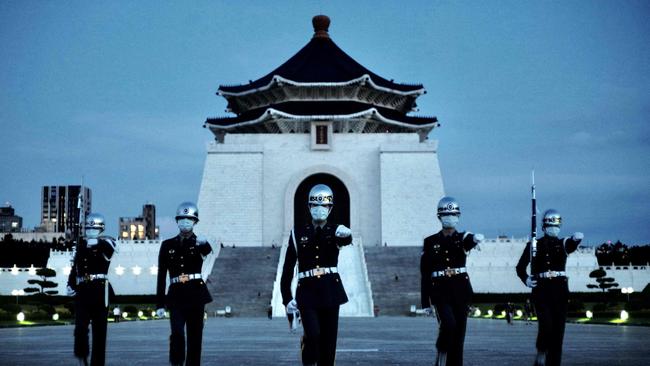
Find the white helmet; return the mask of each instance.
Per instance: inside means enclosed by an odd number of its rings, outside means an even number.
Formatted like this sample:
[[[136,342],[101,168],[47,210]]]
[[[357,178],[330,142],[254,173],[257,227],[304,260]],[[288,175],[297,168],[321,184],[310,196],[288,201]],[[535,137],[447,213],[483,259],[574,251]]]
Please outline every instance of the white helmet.
[[[456,199],[452,197],[446,196],[439,201],[437,208],[437,213],[438,217],[448,215],[459,215],[461,214],[459,205]]]
[[[548,209],[550,210],[545,211],[543,218],[543,228],[550,226],[555,226],[560,227],[562,222],[562,220],[561,216],[559,212],[553,209]]]
[[[310,190],[308,200],[308,205],[314,204],[319,205],[328,205],[330,206],[334,204],[333,197],[333,193],[331,189],[327,185],[321,184],[317,184]]]
[[[102,215],[98,213],[91,213],[86,216],[85,221],[85,229],[100,229],[98,230],[104,231],[105,227],[105,221],[103,215]]]
[[[195,220],[197,223],[199,220],[199,214],[198,207],[194,203],[190,202],[183,202],[178,206],[175,219],[178,220],[184,218],[189,218]]]

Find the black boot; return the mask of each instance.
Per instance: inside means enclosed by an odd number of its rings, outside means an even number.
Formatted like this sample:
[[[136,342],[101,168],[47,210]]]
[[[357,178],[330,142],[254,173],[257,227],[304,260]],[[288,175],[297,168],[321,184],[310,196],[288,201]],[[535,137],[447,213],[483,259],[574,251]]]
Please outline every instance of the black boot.
[[[546,354],[547,353],[539,351],[541,352],[538,352],[535,361],[534,366],[545,366],[546,364]]]

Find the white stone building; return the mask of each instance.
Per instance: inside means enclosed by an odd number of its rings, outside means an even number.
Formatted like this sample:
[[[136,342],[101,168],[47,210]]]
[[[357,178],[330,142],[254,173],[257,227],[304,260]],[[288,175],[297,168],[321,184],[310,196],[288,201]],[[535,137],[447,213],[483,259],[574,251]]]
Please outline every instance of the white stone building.
[[[348,225],[366,245],[412,246],[421,244],[423,237],[435,229],[436,202],[444,193],[437,153],[437,141],[427,139],[429,132],[438,125],[436,117],[415,117],[406,115],[416,108],[415,99],[426,92],[422,85],[399,84],[376,75],[353,60],[331,40],[327,31],[329,18],[317,15],[314,19],[315,34],[308,44],[281,66],[262,78],[241,86],[221,86],[218,93],[228,101],[228,109],[237,116],[208,119],[205,124],[215,135],[215,141],[208,146],[203,178],[198,199],[201,215],[198,231],[227,245],[248,246],[268,246],[285,242],[292,227],[308,219],[307,194],[312,185],[323,183],[330,185],[335,193],[335,207],[330,220]]]
[[[416,99],[426,92],[422,85],[400,84],[377,75],[356,62],[334,43],[328,34],[329,18],[317,15],[313,20],[315,33],[307,45],[283,64],[260,79],[239,86],[220,86],[218,94],[226,99],[233,117],[209,118],[204,125],[215,134],[215,141],[209,145],[198,202],[202,218],[196,231],[225,245],[248,246],[285,245],[292,227],[308,222],[307,197],[309,189],[319,183],[327,184],[334,192],[335,205],[328,221],[349,226],[353,232],[354,249],[341,251],[339,268],[350,300],[342,309],[342,315],[371,315],[373,304],[364,259],[362,243],[369,245],[418,246],[435,223],[436,203],[444,194],[437,154],[437,142],[426,137],[438,124],[436,117],[415,117],[407,114],[416,109]],[[274,308],[281,309],[277,282],[274,292]],[[278,276],[283,262],[281,254]]]

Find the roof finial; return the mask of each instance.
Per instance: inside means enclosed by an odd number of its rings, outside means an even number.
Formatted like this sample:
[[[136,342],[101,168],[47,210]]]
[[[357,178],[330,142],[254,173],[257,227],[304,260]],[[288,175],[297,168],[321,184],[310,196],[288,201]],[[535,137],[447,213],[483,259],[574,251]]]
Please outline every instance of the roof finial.
[[[325,15],[317,15],[312,18],[312,22],[314,29],[314,34],[313,38],[329,38],[328,30],[330,23],[330,18]]]

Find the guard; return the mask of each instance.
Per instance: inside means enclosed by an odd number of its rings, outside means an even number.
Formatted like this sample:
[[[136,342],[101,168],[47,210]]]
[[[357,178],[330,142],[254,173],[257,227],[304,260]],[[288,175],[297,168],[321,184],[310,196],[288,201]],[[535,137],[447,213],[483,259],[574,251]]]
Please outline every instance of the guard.
[[[115,240],[107,236],[100,236],[105,227],[104,218],[101,214],[91,213],[86,217],[84,230],[85,238],[81,238],[77,244],[70,274],[68,278],[67,289],[68,296],[74,296],[75,311],[74,348],[74,354],[80,365],[88,365],[89,347],[89,327],[92,323],[92,352],[90,366],[103,366],[105,362],[109,295],[114,294],[107,276],[111,259],[116,250]]]
[[[538,335],[536,345],[538,353],[534,365],[539,366],[556,366],[560,365],[568,302],[568,279],[566,275],[566,263],[568,254],[574,252],[584,237],[583,233],[579,232],[574,233],[572,237],[562,239],[558,237],[561,225],[561,215],[555,210],[551,209],[544,212],[543,225],[544,236],[537,241],[536,252],[531,262],[531,242],[527,244],[516,267],[517,274],[524,284],[532,289],[532,297],[538,319]],[[527,267],[530,262],[532,275],[528,276]]]
[[[299,310],[304,331],[302,342],[302,365],[334,366],[335,362],[339,309],[340,305],[346,303],[348,299],[337,270],[339,249],[352,243],[351,230],[343,225],[335,225],[327,222],[327,218],[332,209],[334,203],[332,190],[327,185],[319,184],[310,189],[308,205],[312,218],[312,224],[292,230],[286,253],[281,280],[281,290],[284,304],[287,309],[287,314],[294,314]],[[296,262],[298,266],[296,295],[295,300],[292,295],[291,288]]]
[[[158,263],[157,288],[157,317],[165,317],[165,304],[169,310],[171,327],[169,359],[172,366],[196,366],[200,365],[205,304],[211,302],[212,298],[208,290],[201,272],[204,259],[212,250],[211,245],[205,240],[197,238],[193,231],[193,227],[199,220],[199,211],[195,204],[188,201],[180,204],[177,210],[176,219],[180,233],[176,236],[162,242],[160,249]],[[165,296],[167,273],[169,273],[170,283],[167,294]],[[185,341],[185,327],[187,331],[187,353]]]
[[[444,197],[438,202],[437,215],[442,224],[441,231],[424,239],[423,248],[420,264],[421,278],[421,298],[422,308],[430,314],[432,305],[435,309],[439,324],[439,331],[436,346],[437,352],[436,366],[463,365],[463,351],[469,303],[473,292],[466,268],[466,258],[470,250],[484,239],[483,234],[455,231],[461,214],[458,202],[453,197]]]

